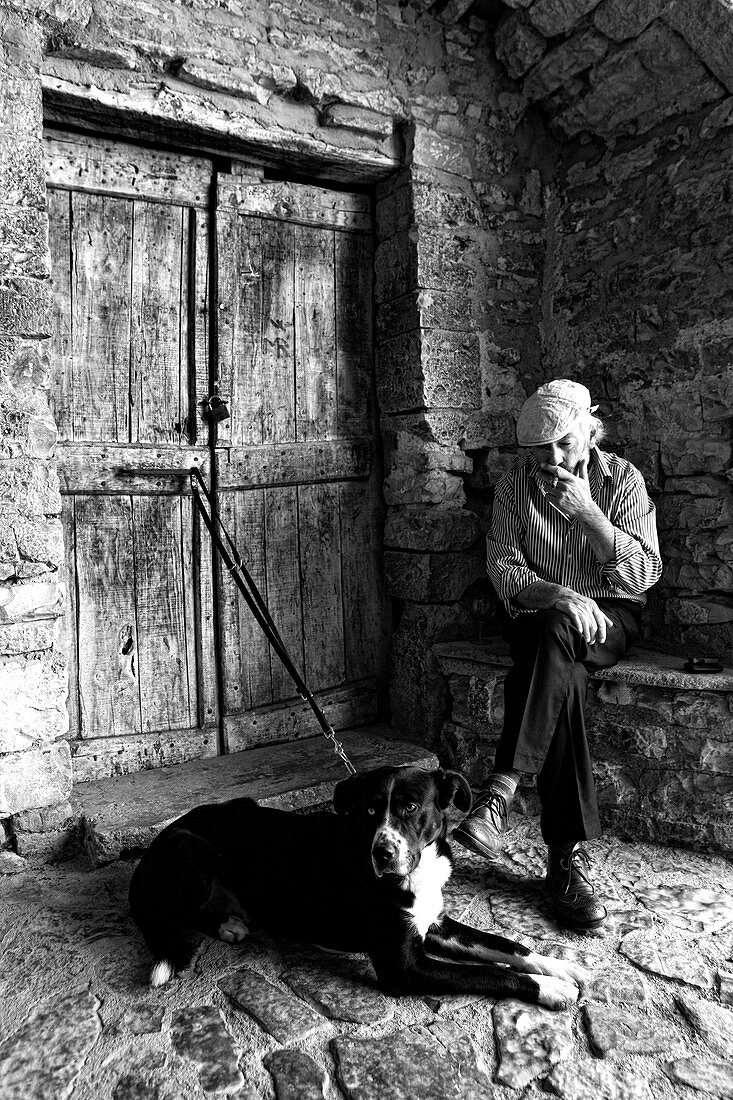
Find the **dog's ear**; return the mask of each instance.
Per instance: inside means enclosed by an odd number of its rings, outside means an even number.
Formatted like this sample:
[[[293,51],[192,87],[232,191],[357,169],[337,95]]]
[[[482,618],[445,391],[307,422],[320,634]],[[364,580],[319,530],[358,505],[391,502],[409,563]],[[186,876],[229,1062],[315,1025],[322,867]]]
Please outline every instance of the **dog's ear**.
[[[470,811],[473,800],[470,787],[464,776],[460,772],[438,769],[433,775],[438,794],[437,803],[440,809],[457,811],[461,815],[465,815]]]
[[[351,776],[337,784],[334,791],[333,800],[334,811],[338,814],[347,814],[353,810],[358,799],[362,788],[362,777],[356,776]]]

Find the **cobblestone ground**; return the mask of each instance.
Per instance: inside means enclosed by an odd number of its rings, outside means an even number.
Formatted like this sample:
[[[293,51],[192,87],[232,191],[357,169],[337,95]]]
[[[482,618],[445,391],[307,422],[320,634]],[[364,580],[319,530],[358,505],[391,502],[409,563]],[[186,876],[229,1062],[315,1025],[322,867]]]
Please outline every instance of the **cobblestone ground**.
[[[511,1001],[493,1002],[485,998],[387,999],[376,989],[368,963],[361,957],[333,958],[256,934],[239,947],[203,941],[190,971],[163,990],[147,988],[148,957],[127,912],[127,889],[133,864],[121,862],[91,873],[70,863],[0,878],[0,1005],[0,1100],[167,1100],[209,1097],[351,1100],[462,1100],[557,1095],[568,1100],[631,1100],[733,1096],[733,865],[719,858],[646,844],[624,844],[607,838],[590,846],[595,876],[608,901],[612,918],[600,933],[583,936],[558,932],[543,901],[540,879],[543,852],[533,825],[522,823],[511,832],[504,856],[491,866],[459,849],[448,901],[449,911],[476,925],[509,933],[546,953],[581,960],[593,974],[573,1011],[556,1013]]]

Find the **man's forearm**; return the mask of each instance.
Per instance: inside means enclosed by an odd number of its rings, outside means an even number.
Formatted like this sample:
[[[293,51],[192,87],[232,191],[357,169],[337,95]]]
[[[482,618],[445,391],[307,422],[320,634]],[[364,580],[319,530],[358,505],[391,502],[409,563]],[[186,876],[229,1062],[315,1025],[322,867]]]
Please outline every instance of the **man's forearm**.
[[[615,530],[609,519],[595,504],[592,510],[577,514],[577,521],[581,526],[587,541],[596,559],[603,565],[613,560],[615,556]]]
[[[559,584],[538,580],[519,592],[514,598],[515,603],[529,610],[547,610],[553,608],[559,598],[577,595],[573,590]]]

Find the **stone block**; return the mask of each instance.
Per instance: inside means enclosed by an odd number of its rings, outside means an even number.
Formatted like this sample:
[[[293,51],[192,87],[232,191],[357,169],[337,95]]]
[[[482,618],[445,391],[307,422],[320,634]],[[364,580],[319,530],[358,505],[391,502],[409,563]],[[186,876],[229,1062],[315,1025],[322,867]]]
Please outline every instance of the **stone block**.
[[[475,334],[436,330],[424,331],[422,339],[422,355],[425,382],[423,403],[429,407],[481,407],[481,391],[479,366],[480,356],[479,339]]]
[[[48,283],[28,278],[15,278],[0,285],[0,332],[4,335],[35,336],[51,336],[51,289]]]
[[[24,560],[42,563],[52,569],[62,568],[64,561],[64,546],[61,520],[48,517],[19,517],[12,521],[12,525],[19,554]]]
[[[536,0],[529,10],[529,18],[533,26],[537,28],[547,39],[560,34],[567,34],[580,20],[584,16],[598,5],[599,0]]]
[[[588,68],[605,56],[608,48],[608,41],[601,35],[589,29],[569,39],[548,52],[542,59],[527,75],[523,85],[523,92],[531,100],[541,100],[557,89],[566,85],[572,77]]]
[[[460,446],[466,450],[474,451],[493,446],[512,445],[515,441],[513,422],[503,415],[492,414],[485,410],[427,409],[420,412],[383,418],[384,427],[390,424],[418,431],[428,439],[447,447]]]
[[[445,137],[422,125],[416,125],[408,142],[407,153],[414,165],[425,170],[432,170],[469,179],[472,177],[472,167],[467,146],[463,142]]]
[[[413,235],[406,230],[395,234],[378,245],[375,252],[375,298],[378,303],[398,298],[417,287],[418,268],[417,263],[417,251]]]
[[[22,138],[18,137],[13,140],[0,143],[0,193],[4,204],[21,206],[42,208],[45,202],[45,177],[43,144],[39,137]]]
[[[408,550],[416,550],[437,552],[461,550],[473,545],[480,536],[478,520],[475,514],[465,509],[438,504],[433,506],[412,505],[390,509],[385,523],[384,546]]]
[[[420,227],[431,226],[442,229],[471,227],[480,224],[480,210],[474,198],[469,192],[461,190],[451,190],[443,186],[439,187],[415,180],[412,191],[412,201],[414,205],[414,220]]]
[[[526,17],[515,12],[509,12],[500,19],[495,34],[495,47],[497,56],[512,77],[517,79],[524,75],[539,59],[544,53],[547,43],[544,36],[527,23]]]
[[[0,625],[0,656],[12,656],[52,649],[55,640],[56,632],[54,622],[43,621],[27,624]]]
[[[617,42],[636,37],[653,21],[663,15],[674,4],[676,0],[637,0],[631,5],[625,0],[604,0],[593,11],[593,22],[601,33]]]
[[[65,597],[65,587],[56,581],[6,585],[0,584],[0,626],[12,623],[27,623],[39,619],[56,618],[63,614]]]
[[[729,90],[733,92],[733,27],[731,23],[731,10],[729,0],[676,0],[663,17],[688,43],[705,64]]]
[[[413,192],[408,182],[382,195],[378,194],[376,205],[376,224],[377,238],[381,242],[398,233],[405,233],[411,226],[415,218],[413,207]]]
[[[6,134],[11,133],[26,137],[31,134],[39,134],[42,124],[41,82],[37,74],[21,75],[12,75],[0,72],[0,129]]]
[[[424,292],[413,291],[400,296],[388,298],[377,303],[376,314],[376,334],[379,342],[388,340],[411,333],[417,333],[421,326],[421,319],[422,315],[419,303],[421,296]]]
[[[16,207],[2,209],[0,220],[0,278],[29,277],[42,279],[50,274],[47,246],[48,221],[45,212],[34,208]]]
[[[333,126],[365,133],[384,138],[391,137],[394,127],[394,120],[388,115],[365,108],[342,103],[334,103],[325,107],[321,115],[321,125],[328,127]]]
[[[0,815],[12,815],[30,808],[46,806],[67,801],[72,790],[72,772],[71,757],[68,742],[60,741],[44,749],[36,749],[0,755]]]
[[[229,95],[240,96],[263,104],[267,103],[272,93],[272,89],[259,84],[247,69],[234,65],[227,64],[207,58],[187,57],[176,68],[176,75],[182,80],[199,87],[224,92]]]
[[[377,385],[380,407],[383,412],[392,413],[419,408],[425,405],[424,381],[421,357],[421,343],[419,333],[410,332],[391,340],[386,340],[379,344],[376,357],[377,373]]]
[[[16,837],[19,833],[30,834],[36,834],[62,830],[68,827],[77,820],[78,815],[71,803],[67,801],[52,805],[29,809],[16,814],[12,818],[12,831]]]
[[[485,577],[485,565],[482,558],[457,553],[427,554],[386,551],[383,560],[385,576],[389,592],[393,597],[418,602],[435,602],[458,601],[474,581]]]
[[[422,288],[431,288],[443,291],[462,292],[470,292],[476,282],[476,276],[481,258],[477,255],[473,237],[467,233],[462,233],[446,229],[430,229],[420,228],[417,238],[417,284]]]
[[[3,717],[0,733],[0,753],[16,752],[36,745],[54,741],[68,733],[69,723],[66,707],[67,685],[67,670],[65,660],[59,653],[41,652],[26,655],[0,657],[0,713]],[[47,803],[30,803],[30,805],[44,805]]]

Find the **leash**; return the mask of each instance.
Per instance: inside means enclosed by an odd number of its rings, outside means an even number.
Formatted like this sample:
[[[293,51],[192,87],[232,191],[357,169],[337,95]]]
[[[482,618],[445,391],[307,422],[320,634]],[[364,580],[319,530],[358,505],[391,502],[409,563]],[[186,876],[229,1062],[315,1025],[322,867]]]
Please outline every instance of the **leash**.
[[[325,737],[332,742],[334,751],[339,757],[350,774],[355,776],[356,770],[312,693],[308,688],[293,662],[288,652],[264,600],[251,575],[242,561],[225,525],[219,515],[211,495],[198,468],[194,467],[189,470],[194,504],[208,531],[213,544],[220,555],[241,594],[272,648],[293,680],[299,696],[310,705]],[[223,540],[217,529],[218,525],[223,535]],[[201,497],[202,492],[206,502]]]

